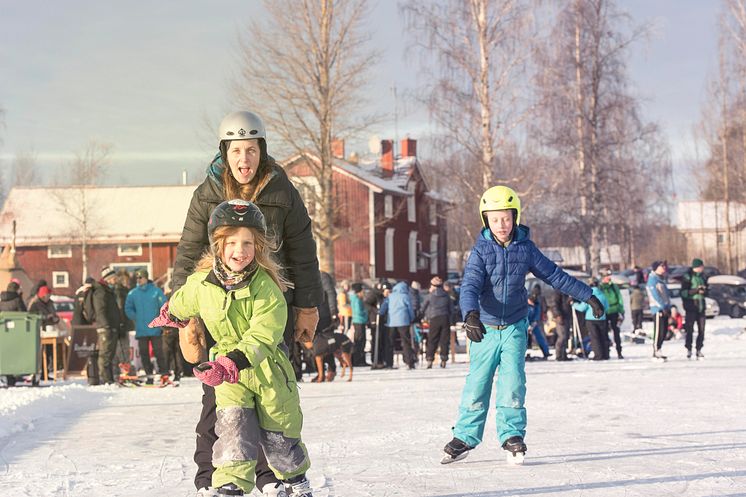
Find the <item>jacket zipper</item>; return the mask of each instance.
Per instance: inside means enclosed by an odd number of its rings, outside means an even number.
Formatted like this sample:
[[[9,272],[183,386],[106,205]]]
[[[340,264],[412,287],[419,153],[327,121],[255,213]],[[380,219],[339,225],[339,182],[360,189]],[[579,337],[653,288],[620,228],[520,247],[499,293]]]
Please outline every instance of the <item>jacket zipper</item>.
[[[501,324],[504,324],[505,320],[505,309],[507,305],[507,280],[508,276],[507,269],[507,247],[503,248],[502,247],[503,266],[504,272],[503,295],[503,305],[501,315]]]

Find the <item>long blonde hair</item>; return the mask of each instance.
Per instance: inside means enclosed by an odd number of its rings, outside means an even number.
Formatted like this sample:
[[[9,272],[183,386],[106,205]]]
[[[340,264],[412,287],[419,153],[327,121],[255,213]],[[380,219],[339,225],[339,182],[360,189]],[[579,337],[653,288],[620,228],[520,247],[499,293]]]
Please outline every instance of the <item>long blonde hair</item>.
[[[258,265],[265,270],[270,277],[280,288],[284,292],[289,288],[293,287],[292,283],[285,278],[282,267],[272,254],[278,251],[278,245],[272,238],[267,236],[254,228],[246,228],[251,231],[254,237],[255,252],[254,257]],[[203,254],[196,267],[195,272],[212,270],[215,257],[219,257],[223,253],[226,238],[236,233],[241,227],[229,226],[222,226],[215,229],[212,237],[213,239],[211,247]]]

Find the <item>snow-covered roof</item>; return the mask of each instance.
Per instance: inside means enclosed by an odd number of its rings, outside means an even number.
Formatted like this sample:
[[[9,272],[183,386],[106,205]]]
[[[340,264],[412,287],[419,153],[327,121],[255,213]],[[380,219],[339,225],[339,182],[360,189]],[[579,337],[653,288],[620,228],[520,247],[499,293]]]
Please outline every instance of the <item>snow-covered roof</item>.
[[[722,230],[726,227],[725,206],[725,202],[721,201],[680,201],[677,207],[677,225],[679,229],[683,231],[692,230],[696,231],[709,230]],[[735,202],[730,202],[729,209],[729,221],[731,226],[735,228],[746,220],[746,205]]]
[[[380,160],[362,160],[354,164],[344,159],[333,158],[333,168],[338,173],[353,177],[365,184],[376,193],[392,193],[405,196],[413,195],[406,189],[414,166],[416,168],[417,161],[415,157],[405,157],[394,162],[394,171],[391,177],[384,176]],[[298,154],[288,159],[283,163],[283,167],[287,167],[301,159],[306,158],[318,162],[318,158],[313,154],[307,152],[303,154]]]
[[[16,245],[46,245],[52,243],[79,242],[82,236],[81,219],[87,218],[89,243],[120,243],[149,241],[158,242],[172,242],[180,239],[186,215],[195,185],[175,186],[143,186],[139,187],[121,186],[16,187],[11,190],[0,214],[0,244],[11,243],[13,221],[16,221]],[[84,206],[87,214],[83,216]]]

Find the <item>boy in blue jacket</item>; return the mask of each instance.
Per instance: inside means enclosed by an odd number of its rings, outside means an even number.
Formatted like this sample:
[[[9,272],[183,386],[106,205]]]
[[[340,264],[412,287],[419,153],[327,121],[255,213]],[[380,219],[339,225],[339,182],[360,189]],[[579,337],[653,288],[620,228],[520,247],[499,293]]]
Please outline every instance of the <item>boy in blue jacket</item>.
[[[482,441],[495,371],[499,369],[496,387],[496,414],[499,443],[508,453],[508,461],[520,464],[527,449],[524,441],[526,425],[526,411],[524,404],[526,391],[525,358],[527,344],[528,320],[527,292],[525,288],[525,277],[529,271],[556,289],[590,305],[598,317],[604,314],[604,308],[587,285],[568,275],[542,254],[530,239],[528,227],[520,225],[521,204],[518,195],[505,185],[489,188],[481,197],[479,207],[483,228],[468,259],[464,272],[460,295],[460,306],[464,319],[464,330],[471,341],[469,370],[462,395],[457,422],[453,429],[454,438],[444,447],[445,454],[441,462],[445,464],[462,459]]]

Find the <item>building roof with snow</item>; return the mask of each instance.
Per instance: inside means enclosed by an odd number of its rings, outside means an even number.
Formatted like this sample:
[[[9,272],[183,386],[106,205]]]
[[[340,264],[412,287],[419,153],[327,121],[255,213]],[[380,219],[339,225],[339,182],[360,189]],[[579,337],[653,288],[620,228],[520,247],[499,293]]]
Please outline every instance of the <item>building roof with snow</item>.
[[[75,186],[53,187],[14,187],[9,193],[0,215],[0,243],[5,244],[11,243],[13,236],[13,221],[16,227],[16,246],[44,245],[62,243],[80,243],[85,230],[89,243],[176,242],[180,239],[186,214],[196,185],[174,186]]]

